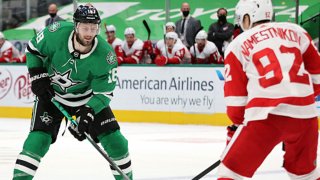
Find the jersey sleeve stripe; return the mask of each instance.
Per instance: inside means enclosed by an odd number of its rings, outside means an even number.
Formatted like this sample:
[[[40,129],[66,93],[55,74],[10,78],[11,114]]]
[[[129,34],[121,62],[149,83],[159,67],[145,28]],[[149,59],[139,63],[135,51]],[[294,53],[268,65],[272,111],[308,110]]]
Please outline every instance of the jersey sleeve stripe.
[[[113,92],[92,92],[96,95],[100,94],[106,97],[111,100],[112,100],[113,96]]]
[[[253,99],[249,101],[248,106],[247,104],[246,109],[257,107],[273,107],[277,106],[281,104],[286,104],[300,106],[305,106],[315,103],[314,94],[311,94],[311,95],[303,97],[293,97],[275,98],[253,98]]]
[[[182,61],[182,59],[178,56],[174,56],[179,60],[180,64]]]
[[[32,43],[31,42],[30,40],[27,46],[26,50],[32,54],[42,57],[47,57],[41,54],[40,53],[38,49],[34,47]]]
[[[132,58],[137,62],[135,63],[139,64],[139,58],[136,56],[132,55]]]
[[[227,106],[245,106],[247,103],[247,96],[227,96],[226,98],[225,96],[225,101]]]

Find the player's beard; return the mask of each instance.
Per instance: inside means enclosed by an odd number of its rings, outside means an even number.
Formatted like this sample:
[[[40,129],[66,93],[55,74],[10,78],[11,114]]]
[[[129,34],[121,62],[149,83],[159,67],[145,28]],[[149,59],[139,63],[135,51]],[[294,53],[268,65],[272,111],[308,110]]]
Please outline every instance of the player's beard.
[[[82,39],[79,34],[80,33],[76,33],[76,41],[83,46],[87,47],[92,45],[93,41],[93,37],[92,40],[90,40]]]
[[[206,44],[198,44],[198,48],[200,51],[204,49],[205,45]]]

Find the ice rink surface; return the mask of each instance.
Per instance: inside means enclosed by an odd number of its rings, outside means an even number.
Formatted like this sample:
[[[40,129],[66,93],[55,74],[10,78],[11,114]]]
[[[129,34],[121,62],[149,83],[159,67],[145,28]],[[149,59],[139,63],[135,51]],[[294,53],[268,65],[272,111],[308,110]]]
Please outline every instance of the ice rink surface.
[[[226,131],[224,127],[219,127],[196,125],[171,125],[150,123],[120,123],[122,132],[129,141],[129,149],[131,156],[134,175],[134,179],[139,180],[190,180],[196,175],[218,160],[225,146],[225,137]],[[101,180],[105,179],[112,180],[113,178],[107,162],[88,141],[78,142],[67,130],[64,136],[61,136],[65,123],[62,123],[57,142],[51,146],[49,151],[42,160],[40,166],[34,179],[39,180]],[[30,120],[22,119],[0,119],[0,180],[7,180],[12,179],[12,173],[17,155],[21,150],[24,141],[29,131]],[[270,180],[271,178],[279,180],[289,180],[288,176],[281,166],[283,153],[279,144],[267,158],[255,175],[252,179],[259,180]],[[203,180],[211,180],[216,179],[216,169],[203,178]]]

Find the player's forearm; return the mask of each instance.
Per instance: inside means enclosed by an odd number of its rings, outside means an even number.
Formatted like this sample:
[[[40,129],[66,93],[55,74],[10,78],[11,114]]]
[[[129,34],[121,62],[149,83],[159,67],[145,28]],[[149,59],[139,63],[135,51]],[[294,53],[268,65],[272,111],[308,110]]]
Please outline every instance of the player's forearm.
[[[180,64],[180,58],[178,57],[171,57],[173,58],[168,58],[168,64]]]
[[[140,59],[138,58],[140,57],[134,56],[129,56],[131,57],[127,57],[123,58],[123,63],[130,64],[139,64]]]
[[[43,67],[43,61],[38,57],[37,56],[30,53],[27,53],[26,55],[27,65],[28,69],[38,67]]]
[[[10,59],[7,57],[0,57],[0,63],[5,63],[10,62]]]
[[[227,114],[230,120],[235,124],[242,124],[244,120],[244,116],[245,108],[244,106],[227,106]]]

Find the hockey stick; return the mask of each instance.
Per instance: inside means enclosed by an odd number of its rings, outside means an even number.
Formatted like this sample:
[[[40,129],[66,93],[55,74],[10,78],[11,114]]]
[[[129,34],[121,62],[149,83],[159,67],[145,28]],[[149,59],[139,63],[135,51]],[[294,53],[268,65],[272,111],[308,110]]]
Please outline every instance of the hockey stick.
[[[149,42],[150,39],[151,31],[149,26],[146,20],[143,20],[143,23],[147,31],[148,35],[147,41],[148,40]],[[153,51],[149,54],[151,60],[153,61],[155,57],[155,55]]]
[[[92,138],[88,133],[84,132],[84,134],[86,137],[86,138],[98,151],[109,163],[125,180],[130,180],[128,176],[122,172],[122,171],[108,155],[96,144]],[[61,112],[73,125],[78,126],[78,124],[74,118],[64,109],[60,103],[53,98],[51,100],[52,102]]]
[[[196,47],[195,46],[196,42],[195,39],[197,35],[203,28],[203,26],[201,26],[196,32],[194,38],[193,37],[194,41],[194,44],[193,45],[194,49],[195,59],[197,59]]]
[[[147,31],[148,35],[148,40],[150,40],[150,37],[151,31],[146,20],[143,20],[143,23]]]
[[[217,167],[218,167],[221,162],[219,159],[218,161],[217,161],[206,169],[192,179],[193,180],[199,180],[200,179],[211,171]]]

